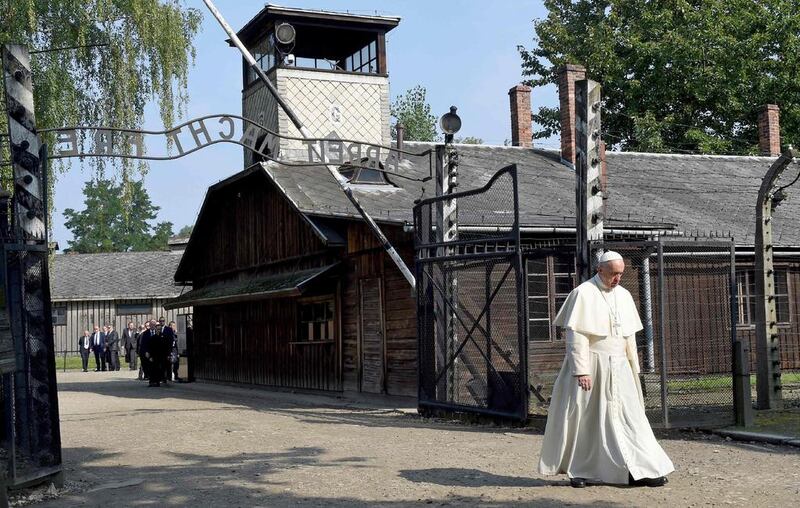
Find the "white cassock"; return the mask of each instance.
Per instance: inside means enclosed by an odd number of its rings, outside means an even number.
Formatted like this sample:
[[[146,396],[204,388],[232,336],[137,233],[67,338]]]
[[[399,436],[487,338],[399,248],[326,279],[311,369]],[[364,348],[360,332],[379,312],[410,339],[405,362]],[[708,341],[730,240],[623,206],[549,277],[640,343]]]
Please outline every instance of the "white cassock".
[[[656,440],[646,416],[638,377],[639,365],[634,333],[643,329],[636,307],[629,292],[618,286],[610,290],[603,285],[600,276],[596,276],[573,289],[556,317],[555,324],[566,329],[566,356],[553,389],[539,465],[539,472],[546,475],[566,474],[571,478],[584,478],[589,481],[627,485],[629,473],[635,479],[664,477],[674,470],[674,466]],[[578,375],[590,375],[592,380],[591,390],[583,391],[574,377]]]

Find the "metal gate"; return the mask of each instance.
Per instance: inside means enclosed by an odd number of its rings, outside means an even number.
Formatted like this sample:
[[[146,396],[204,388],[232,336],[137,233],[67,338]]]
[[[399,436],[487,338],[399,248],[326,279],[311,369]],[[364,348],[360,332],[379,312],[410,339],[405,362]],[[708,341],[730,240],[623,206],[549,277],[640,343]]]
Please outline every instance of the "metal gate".
[[[661,427],[690,427],[733,425],[735,417],[733,346],[736,342],[739,303],[735,270],[735,250],[731,240],[699,240],[662,238],[658,240],[607,241],[592,244],[593,255],[600,250],[615,250],[624,257],[626,268],[620,284],[631,293],[637,305],[644,328],[637,336],[641,371],[640,376],[648,418],[653,425]],[[574,251],[565,247],[558,250],[527,252],[531,333],[529,362],[531,390],[536,397],[531,406],[532,414],[544,415],[549,405],[550,394],[564,355],[563,335],[551,327],[548,317],[554,317],[574,281]],[[547,285],[556,287],[554,298],[546,292]],[[537,264],[553,264],[546,270],[537,268]],[[547,272],[552,281],[543,280]]]
[[[734,244],[729,240],[671,240],[663,238],[657,241],[635,242],[607,242],[593,245],[593,249],[616,250],[625,258],[626,271],[621,284],[631,292],[638,305],[644,328],[637,336],[642,371],[641,379],[650,421],[663,427],[718,426],[733,424],[735,420],[732,369],[738,310]]]
[[[425,199],[414,207],[419,355],[419,406],[421,411],[464,411],[522,420],[527,418],[527,336],[524,273],[521,260],[516,166],[509,166],[497,172],[483,188]]]

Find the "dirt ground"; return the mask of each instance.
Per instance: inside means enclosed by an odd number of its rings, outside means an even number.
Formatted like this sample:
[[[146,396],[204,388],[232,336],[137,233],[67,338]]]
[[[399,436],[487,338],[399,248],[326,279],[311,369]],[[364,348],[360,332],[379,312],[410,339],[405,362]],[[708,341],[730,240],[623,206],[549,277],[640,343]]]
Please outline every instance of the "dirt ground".
[[[542,435],[530,429],[501,428],[419,418],[412,407],[393,407],[368,401],[201,384],[174,384],[167,388],[149,388],[125,371],[116,373],[70,372],[58,375],[66,483],[58,498],[36,503],[40,506],[405,506],[424,504],[439,506],[793,506],[800,495],[800,453],[799,449],[729,441],[702,433],[662,436],[661,443],[678,468],[665,488],[594,486],[580,490],[569,487],[565,477],[542,478],[535,471]],[[29,504],[30,496],[16,501]]]

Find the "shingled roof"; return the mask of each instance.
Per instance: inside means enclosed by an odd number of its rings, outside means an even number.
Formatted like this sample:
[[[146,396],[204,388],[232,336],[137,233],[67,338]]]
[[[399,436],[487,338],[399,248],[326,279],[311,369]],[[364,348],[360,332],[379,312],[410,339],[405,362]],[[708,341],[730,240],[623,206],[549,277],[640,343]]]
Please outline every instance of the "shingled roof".
[[[87,254],[55,254],[51,277],[51,297],[53,301],[131,299],[171,298],[179,295],[184,287],[173,284],[173,277],[183,252],[179,251],[159,251],[155,252],[130,252]]]
[[[607,152],[609,198],[607,213],[612,218],[622,219],[628,216],[643,220],[658,220],[677,224],[679,230],[689,233],[696,231],[700,233],[718,231],[731,234],[738,245],[753,245],[755,241],[755,207],[762,178],[778,157],[689,155]],[[788,197],[774,212],[773,233],[775,245],[787,247],[800,247],[800,186],[795,186],[786,189]],[[797,175],[800,165],[794,162],[784,173],[779,185],[786,184]]]
[[[467,190],[485,185],[498,170],[516,162],[519,169],[520,216],[522,224],[534,226],[574,227],[574,177],[572,171],[561,163],[555,154],[512,147],[502,147],[482,145],[459,145],[459,190]],[[408,143],[408,150],[423,154],[406,158],[397,172],[408,178],[387,175],[392,185],[352,185],[351,189],[367,212],[378,222],[413,223],[412,210],[416,199],[435,196],[434,181],[420,182],[431,175],[434,161],[433,144],[419,143]],[[360,218],[358,213],[323,166],[287,167],[273,162],[262,165],[270,177],[299,210],[308,215]]]
[[[717,232],[732,235],[738,245],[753,245],[755,229],[755,205],[762,178],[776,158],[772,157],[685,155],[607,152],[609,195],[606,226],[614,228],[655,229],[671,228],[687,234]],[[459,145],[459,191],[483,186],[496,171],[512,163],[518,165],[521,224],[533,227],[574,227],[574,171],[562,162],[557,151],[483,145]],[[302,213],[313,216],[360,217],[324,167],[288,167],[270,163],[262,165],[268,175]],[[424,183],[388,175],[394,185],[356,185],[351,188],[366,210],[379,222],[412,222],[412,209],[416,198],[434,196],[433,181]],[[800,189],[796,186],[788,188],[789,198],[775,211],[774,240],[778,246],[800,247]],[[431,143],[408,142],[407,150],[425,154],[405,161],[399,172],[412,178],[421,179],[430,175],[432,164]],[[793,178],[798,170],[790,169],[785,173]]]

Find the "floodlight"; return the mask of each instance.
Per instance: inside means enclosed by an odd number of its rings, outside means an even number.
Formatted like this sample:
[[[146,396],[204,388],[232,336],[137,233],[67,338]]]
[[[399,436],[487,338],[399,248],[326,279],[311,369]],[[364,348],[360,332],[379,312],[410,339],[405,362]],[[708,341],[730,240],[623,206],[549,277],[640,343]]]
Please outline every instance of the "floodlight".
[[[275,38],[277,43],[282,46],[290,46],[295,43],[296,32],[293,26],[288,23],[281,23],[275,27]]]

